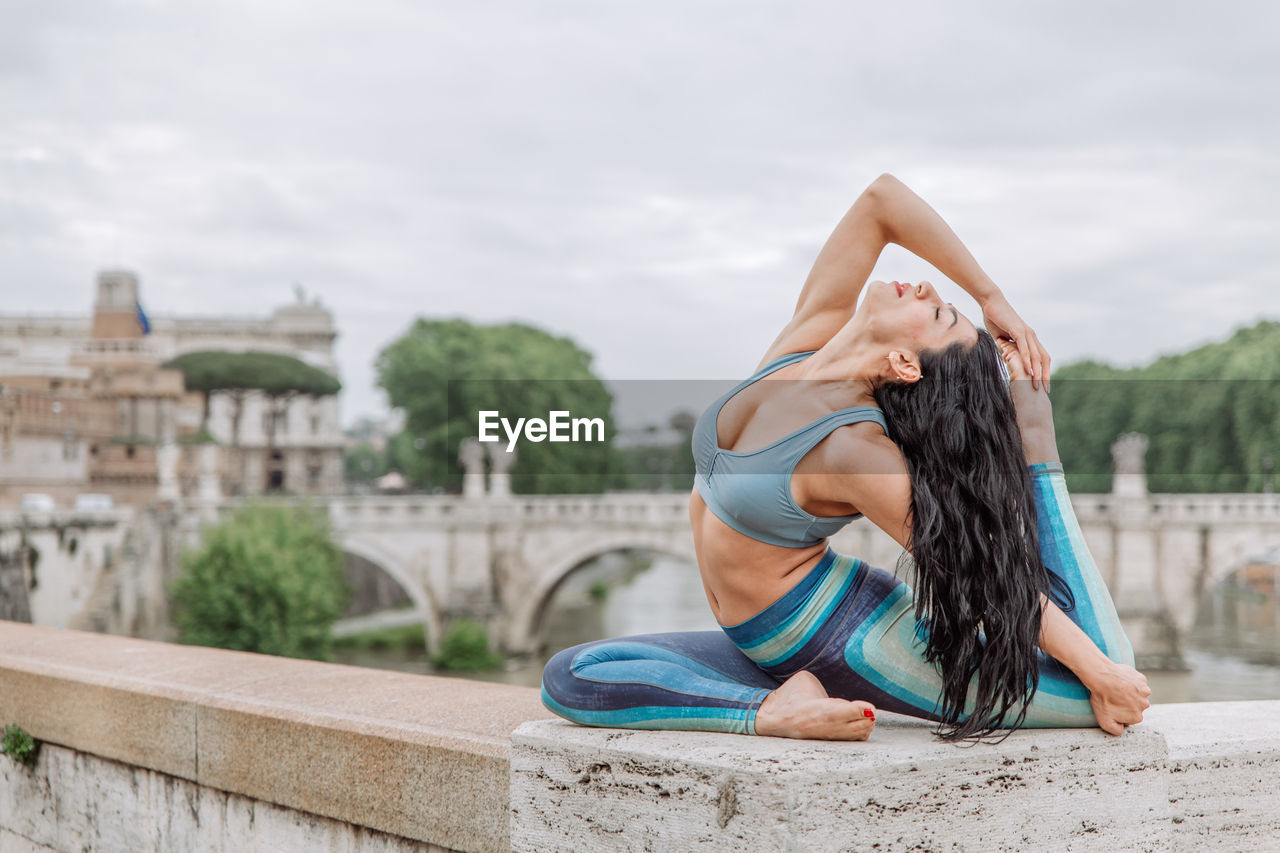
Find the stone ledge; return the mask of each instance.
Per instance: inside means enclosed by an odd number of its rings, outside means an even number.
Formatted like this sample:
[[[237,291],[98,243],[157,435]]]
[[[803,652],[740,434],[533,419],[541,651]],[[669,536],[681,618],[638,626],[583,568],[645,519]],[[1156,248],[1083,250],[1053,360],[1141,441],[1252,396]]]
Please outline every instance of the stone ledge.
[[[281,853],[285,851],[336,851],[367,853],[454,853],[447,848],[263,802],[127,764],[45,743],[34,768],[28,769],[9,761],[0,761],[0,851],[7,853],[82,853],[86,851],[217,853]]]
[[[508,848],[509,735],[521,722],[551,718],[532,689],[162,643],[0,621],[0,724],[18,723],[38,739],[263,801],[458,850],[503,850]]]
[[[1237,702],[1155,706],[1142,724],[1116,739],[1096,730],[1018,731],[1002,743],[962,747],[940,743],[925,722],[882,712],[873,739],[864,743],[830,743],[703,733],[621,731],[584,728],[560,720],[526,723],[514,732],[511,771],[512,846],[516,851],[703,850],[1079,850],[1260,849],[1280,834],[1280,805],[1272,794],[1280,779],[1280,702]]]

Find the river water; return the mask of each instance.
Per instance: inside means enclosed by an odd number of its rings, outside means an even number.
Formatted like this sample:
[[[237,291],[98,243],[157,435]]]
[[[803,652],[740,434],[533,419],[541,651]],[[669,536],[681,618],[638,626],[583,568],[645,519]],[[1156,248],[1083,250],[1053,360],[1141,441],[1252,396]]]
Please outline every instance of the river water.
[[[650,561],[639,555],[611,554],[576,572],[565,581],[552,604],[545,623],[546,649],[537,659],[509,662],[506,668],[494,672],[461,674],[460,677],[537,687],[545,661],[562,648],[605,637],[668,631],[719,630],[709,608],[695,565],[662,557]],[[1146,672],[1156,703],[1258,699],[1280,699],[1280,652],[1274,622],[1259,629],[1257,612],[1274,614],[1276,609],[1270,601],[1244,602],[1245,611],[1229,610],[1224,618],[1223,598],[1234,607],[1240,596],[1222,595],[1205,611],[1219,616],[1219,622],[1198,627],[1185,654],[1189,672]],[[455,674],[436,670],[422,651],[347,652],[336,657],[339,662],[441,675]]]

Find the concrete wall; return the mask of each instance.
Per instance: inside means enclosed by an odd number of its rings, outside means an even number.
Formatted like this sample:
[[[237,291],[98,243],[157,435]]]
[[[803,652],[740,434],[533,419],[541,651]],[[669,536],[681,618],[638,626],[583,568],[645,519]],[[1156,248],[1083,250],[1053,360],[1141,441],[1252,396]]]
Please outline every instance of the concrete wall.
[[[9,760],[0,761],[0,850],[10,853],[78,853],[82,851],[187,851],[191,853],[278,853],[282,851],[329,851],[339,853],[443,853],[449,849],[218,790],[169,775],[49,744],[42,748],[35,768],[29,770]]]
[[[409,842],[462,851],[508,850],[508,779],[510,732],[523,721],[550,718],[532,689],[398,673],[0,622],[0,725],[17,723],[38,739],[54,745],[33,774],[6,759],[0,799],[0,826],[14,838],[0,837],[0,851],[20,843],[61,851],[175,849],[122,844],[120,832],[142,839],[180,838],[200,816],[199,830],[211,833],[210,849],[248,850],[217,838],[238,839],[248,815],[264,817],[263,837],[281,838],[280,844],[256,849],[309,851],[329,848],[312,843],[316,838],[367,839],[396,836],[396,849],[427,849]],[[211,825],[202,821],[210,811],[217,816]]]

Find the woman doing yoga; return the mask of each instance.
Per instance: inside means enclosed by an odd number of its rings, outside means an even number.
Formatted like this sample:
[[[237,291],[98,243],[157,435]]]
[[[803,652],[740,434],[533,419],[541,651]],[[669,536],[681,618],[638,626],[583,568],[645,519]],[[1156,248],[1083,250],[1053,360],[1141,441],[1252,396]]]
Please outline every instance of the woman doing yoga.
[[[723,630],[642,635],[582,644],[554,655],[544,670],[542,700],[555,713],[586,726],[710,730],[790,737],[860,740],[870,736],[876,707],[937,721],[943,738],[972,738],[1022,726],[1099,727],[1115,735],[1141,720],[1150,693],[1073,513],[1056,448],[1048,392],[1049,355],[941,217],[903,184],[884,174],[857,199],[823,248],[801,292],[795,314],[766,353],[756,373],[707,408],[694,430],[695,484],[689,511],[698,563],[710,607]],[[926,283],[866,282],[883,248],[892,241],[930,262],[978,300],[986,329],[978,329]],[[907,549],[915,565],[915,591],[891,573],[830,549],[826,539],[857,516],[864,516]]]

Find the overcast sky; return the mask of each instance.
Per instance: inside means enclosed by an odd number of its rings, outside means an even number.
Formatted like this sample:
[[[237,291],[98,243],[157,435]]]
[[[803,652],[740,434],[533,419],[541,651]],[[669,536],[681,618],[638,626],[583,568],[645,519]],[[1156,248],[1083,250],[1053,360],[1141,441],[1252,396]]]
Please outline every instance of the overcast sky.
[[[1227,335],[1233,328],[1280,314],[1280,5],[1272,3],[1078,3],[622,2],[225,1],[200,3],[0,0],[0,312],[86,314],[96,271],[123,265],[139,273],[149,314],[267,314],[300,284],[336,313],[345,423],[385,409],[371,369],[375,355],[418,315],[526,321],[577,340],[606,378],[722,378],[748,375],[789,314],[813,258],[839,217],[871,178],[890,170],[947,218],[1061,364],[1088,355],[1124,365]],[[902,251],[884,254],[876,277],[934,280],[973,320],[981,317],[965,294]]]

